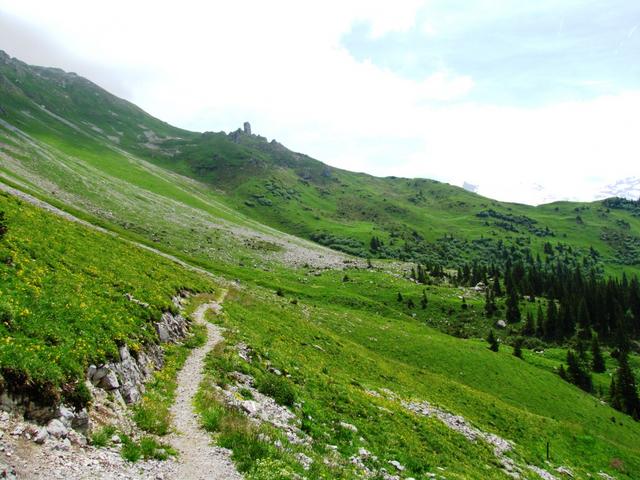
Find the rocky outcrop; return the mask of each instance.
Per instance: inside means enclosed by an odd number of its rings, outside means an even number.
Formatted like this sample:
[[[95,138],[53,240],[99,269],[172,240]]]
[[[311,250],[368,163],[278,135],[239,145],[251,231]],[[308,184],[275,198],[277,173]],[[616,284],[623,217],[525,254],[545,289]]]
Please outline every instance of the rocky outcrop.
[[[126,345],[119,349],[120,360],[99,366],[91,365],[87,372],[88,380],[95,386],[113,394],[116,400],[129,404],[136,403],[141,397],[145,390],[144,384],[156,369],[161,368],[164,360],[162,349],[155,345],[153,345],[133,356]]]
[[[226,404],[244,413],[253,421],[259,424],[268,423],[281,430],[292,444],[305,445],[311,445],[311,438],[301,430],[301,421],[293,412],[286,407],[278,404],[273,398],[263,394],[257,390],[252,376],[235,371],[230,374],[236,382],[223,388],[216,386]],[[241,390],[250,392],[251,399],[245,399],[239,394]]]
[[[155,328],[161,343],[166,343],[175,341],[183,338],[188,333],[188,322],[181,314],[174,315],[169,312],[164,312],[160,321],[155,323]]]
[[[45,422],[55,417],[57,409],[53,406],[49,405],[44,405],[35,401],[32,395],[10,392],[5,389],[0,394],[0,410],[19,413],[26,418],[39,422]]]
[[[119,360],[103,364],[88,366],[86,380],[95,387],[103,390],[112,395],[116,402],[122,404],[132,404],[138,402],[145,391],[145,383],[155,371],[164,365],[164,353],[160,345],[150,344],[140,351],[132,352],[125,344],[119,348]],[[89,428],[89,416],[86,409],[74,410],[64,405],[48,405],[37,402],[37,397],[28,393],[12,392],[0,387],[0,410],[16,413],[25,418],[50,427],[56,432],[60,432],[64,429],[86,432]],[[188,320],[180,314],[165,312],[154,326],[160,343],[177,342],[188,334]],[[179,309],[188,293],[182,291],[180,295],[173,298],[174,305]]]
[[[125,344],[119,350],[119,360],[101,365],[90,365],[87,372],[87,379],[95,386],[113,394],[116,400],[130,405],[139,401],[145,391],[145,383],[156,369],[162,368],[164,361],[163,349],[157,345],[149,345],[143,350],[136,352],[131,352]],[[174,314],[169,311],[162,314],[161,320],[154,325],[159,339],[161,343],[178,342],[188,334],[188,320],[180,314]],[[174,297],[173,302],[176,307],[180,307],[184,296]]]
[[[143,460],[133,463],[126,460],[120,455],[120,437],[111,440],[113,445],[105,448],[89,446],[86,437],[72,429],[67,429],[56,420],[46,427],[27,422],[20,416],[0,411],[0,479],[37,479],[41,480],[66,479],[92,479],[165,480],[181,478],[177,472],[178,464],[175,460]]]

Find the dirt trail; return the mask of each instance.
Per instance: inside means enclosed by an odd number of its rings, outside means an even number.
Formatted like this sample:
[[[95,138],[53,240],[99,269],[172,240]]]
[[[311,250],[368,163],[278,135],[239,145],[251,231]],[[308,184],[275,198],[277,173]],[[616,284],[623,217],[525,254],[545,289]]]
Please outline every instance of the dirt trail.
[[[212,310],[217,314],[221,313],[224,296],[218,301],[213,301],[199,306],[193,315],[194,322],[204,324],[207,329],[207,341],[204,346],[194,349],[177,377],[176,400],[171,410],[177,432],[171,436],[170,440],[173,446],[180,452],[179,475],[174,478],[187,480],[243,479],[242,475],[238,473],[231,459],[229,450],[211,445],[211,439],[208,433],[200,428],[197,415],[193,406],[193,399],[203,378],[204,361],[206,354],[223,339],[220,328],[206,321],[204,317],[207,310]],[[118,235],[77,217],[21,191],[11,187],[0,181],[0,192],[6,192],[68,220],[81,224],[92,229],[118,237]],[[143,244],[123,238],[127,242],[171,260],[184,267],[214,278],[222,284],[226,283],[223,279],[205,270],[187,263],[169,254]],[[121,478],[133,478],[125,476]]]
[[[211,445],[211,439],[208,433],[200,428],[197,414],[194,410],[193,399],[203,378],[204,363],[206,354],[222,340],[220,328],[206,321],[204,317],[207,310],[212,310],[218,315],[222,310],[222,298],[219,302],[213,301],[199,306],[193,315],[194,322],[206,325],[208,336],[206,344],[193,350],[179,374],[177,379],[176,400],[171,410],[177,432],[171,436],[170,442],[180,453],[179,478],[187,480],[242,479],[231,460],[229,450]]]

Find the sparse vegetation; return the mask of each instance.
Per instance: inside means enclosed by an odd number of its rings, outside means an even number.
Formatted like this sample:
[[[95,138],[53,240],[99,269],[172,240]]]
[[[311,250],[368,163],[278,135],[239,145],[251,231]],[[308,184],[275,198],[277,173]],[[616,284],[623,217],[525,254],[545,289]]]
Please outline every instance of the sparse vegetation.
[[[111,441],[112,436],[116,433],[116,428],[110,425],[102,427],[91,435],[90,440],[91,445],[98,447],[104,447],[108,445]]]

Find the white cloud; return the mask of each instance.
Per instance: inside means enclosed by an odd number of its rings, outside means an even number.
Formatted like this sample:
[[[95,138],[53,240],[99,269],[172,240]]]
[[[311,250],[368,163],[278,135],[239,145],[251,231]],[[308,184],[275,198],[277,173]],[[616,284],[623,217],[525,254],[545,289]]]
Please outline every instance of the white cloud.
[[[255,131],[338,167],[385,175],[426,176],[462,185],[465,180],[480,185],[480,193],[504,199],[537,202],[542,194],[525,186],[539,183],[555,197],[590,198],[599,189],[592,177],[599,174],[603,183],[636,173],[638,144],[634,130],[640,108],[640,92],[632,92],[582,103],[563,103],[542,108],[522,109],[467,103],[464,98],[475,87],[472,77],[443,68],[423,80],[411,80],[366,61],[358,62],[341,45],[341,37],[359,22],[369,22],[372,37],[413,28],[421,2],[328,1],[315,4],[291,1],[197,2],[112,2],[99,4],[85,1],[38,2],[30,0],[15,2],[0,0],[0,9],[28,20],[71,53],[64,67],[71,70],[90,61],[112,69],[112,75],[122,74],[129,99],[165,121],[196,130],[231,130],[250,119]],[[20,56],[19,45],[5,47]]]
[[[606,184],[627,176],[637,175],[640,142],[634,128],[640,108],[640,92],[628,92],[617,96],[609,96],[583,102],[570,102],[532,109],[503,108],[466,104],[429,113],[424,116],[425,134],[428,138],[425,149],[403,166],[403,173],[421,170],[424,174],[446,179],[460,185],[466,180],[480,185],[480,193],[503,199],[532,203],[538,203],[550,198],[591,199]],[[535,184],[544,185],[544,191],[536,191]]]
[[[421,28],[422,33],[426,35],[427,36],[434,36],[438,33],[432,22],[427,20],[422,23]]]

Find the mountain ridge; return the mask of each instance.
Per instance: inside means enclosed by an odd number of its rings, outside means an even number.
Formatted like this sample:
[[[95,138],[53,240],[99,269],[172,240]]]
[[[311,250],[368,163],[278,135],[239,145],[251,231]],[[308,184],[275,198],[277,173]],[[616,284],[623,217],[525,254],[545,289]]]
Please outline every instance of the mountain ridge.
[[[487,258],[487,248],[478,245],[489,241],[491,250],[500,249],[500,240],[521,249],[525,243],[533,255],[542,253],[547,242],[569,245],[575,249],[595,248],[601,255],[603,269],[620,274],[623,268],[640,269],[640,258],[624,256],[619,238],[639,238],[640,222],[626,211],[605,209],[601,201],[592,203],[558,202],[537,207],[496,201],[435,180],[372,176],[331,167],[304,154],[293,152],[277,142],[239,129],[231,132],[191,132],[173,127],[147,114],[129,102],[119,99],[88,81],[57,69],[33,68],[5,55],[0,68],[0,76],[5,94],[3,119],[35,139],[56,138],[55,146],[74,156],[93,158],[92,165],[117,176],[126,175],[130,155],[162,168],[163,176],[167,170],[179,174],[182,182],[191,179],[209,191],[205,194],[219,206],[276,229],[352,255],[436,264],[454,268],[476,261],[497,261],[496,253]],[[374,236],[382,246],[374,251],[369,247]],[[64,191],[59,182],[46,190]],[[148,179],[141,175],[138,185],[143,188]],[[28,178],[35,173],[25,171],[22,162],[20,168]],[[13,170],[4,174],[16,175],[15,161]]]
[[[362,476],[432,478],[555,478],[568,470],[578,479],[603,473],[629,480],[640,473],[640,426],[605,393],[614,378],[619,381],[621,352],[628,348],[629,369],[639,369],[636,341],[617,345],[620,326],[639,327],[636,239],[640,230],[639,204],[619,199],[588,204],[562,202],[537,208],[494,201],[439,182],[421,179],[379,178],[325,167],[322,163],[253,134],[179,131],[82,83],[61,83],[35,68],[0,62],[0,180],[105,229],[102,233],[69,223],[6,194],[0,194],[7,229],[0,241],[0,313],[11,321],[0,322],[0,390],[19,374],[55,399],[69,397],[83,406],[90,401],[80,388],[90,367],[112,362],[124,344],[131,352],[161,344],[152,324],[163,311],[172,311],[171,295],[179,291],[205,292],[194,298],[210,302],[223,277],[228,294],[216,322],[225,329],[225,342],[209,354],[196,404],[202,425],[213,432],[217,445],[232,449],[235,466],[252,480],[293,477],[350,479]],[[174,365],[148,384],[149,392],[133,410],[139,428],[160,438],[170,427],[171,386],[178,368]],[[602,368],[588,372],[591,390],[562,373],[574,350],[580,351],[580,369],[592,361],[582,325],[601,331]],[[134,246],[131,240],[214,274],[214,281]],[[292,420],[285,428],[279,420],[264,421],[264,405]],[[136,442],[120,433],[123,454],[135,454]],[[97,431],[96,441],[112,446],[113,430]],[[55,358],[62,347],[72,353]],[[601,313],[608,303],[620,306]]]

